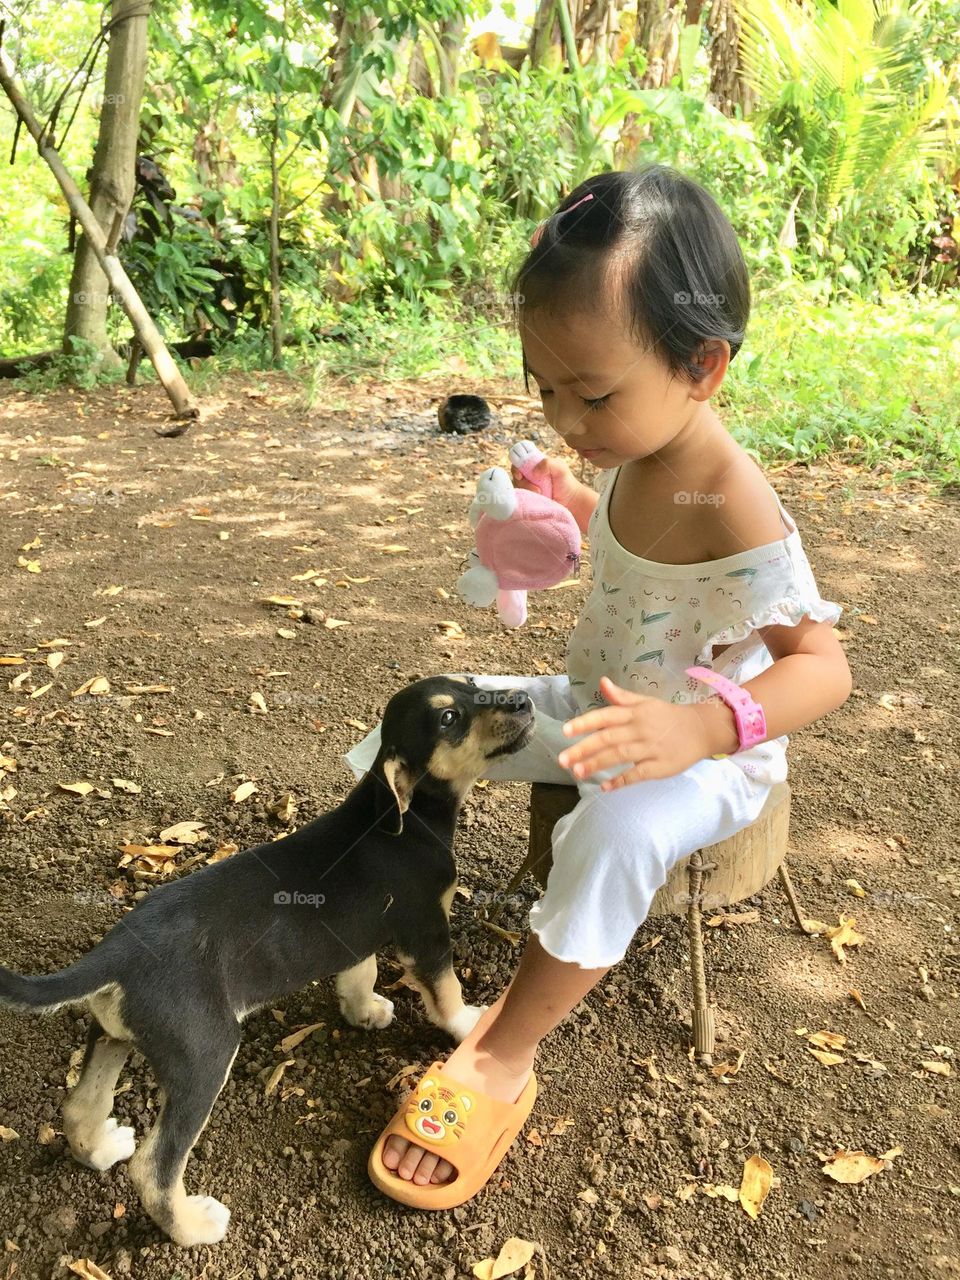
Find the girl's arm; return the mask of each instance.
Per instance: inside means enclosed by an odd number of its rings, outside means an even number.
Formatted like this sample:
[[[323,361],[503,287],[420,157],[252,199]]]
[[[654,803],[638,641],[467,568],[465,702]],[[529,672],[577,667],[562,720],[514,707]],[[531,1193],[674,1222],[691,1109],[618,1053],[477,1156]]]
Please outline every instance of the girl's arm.
[[[830,623],[814,621],[808,617],[793,626],[768,626],[758,631],[775,661],[772,666],[742,686],[763,709],[768,740],[789,734],[819,719],[844,703],[852,691],[852,678],[845,654]],[[697,706],[704,728],[706,748],[703,755],[733,754],[740,748],[732,710],[715,695]]]
[[[605,792],[642,780],[674,776],[706,757],[735,754],[740,748],[732,710],[715,695],[702,702],[677,705],[620,688],[604,675],[599,690],[609,705],[578,715],[564,725],[565,736],[588,735],[558,754],[558,762],[580,780],[617,764],[632,766],[601,785]],[[806,618],[795,626],[774,626],[758,629],[775,660],[773,666],[743,685],[764,710],[768,740],[792,732],[824,716],[841,705],[851,693],[852,679],[843,650],[830,624]]]

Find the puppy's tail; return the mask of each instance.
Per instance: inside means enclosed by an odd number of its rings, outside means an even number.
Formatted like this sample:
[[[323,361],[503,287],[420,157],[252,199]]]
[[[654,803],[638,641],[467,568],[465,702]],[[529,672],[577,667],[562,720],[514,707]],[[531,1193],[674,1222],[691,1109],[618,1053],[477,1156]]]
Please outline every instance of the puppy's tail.
[[[97,972],[99,966],[91,964],[89,953],[76,963],[58,972],[42,976],[25,976],[0,966],[0,1003],[25,1011],[49,1013],[64,1005],[81,1001],[105,985],[105,978]]]

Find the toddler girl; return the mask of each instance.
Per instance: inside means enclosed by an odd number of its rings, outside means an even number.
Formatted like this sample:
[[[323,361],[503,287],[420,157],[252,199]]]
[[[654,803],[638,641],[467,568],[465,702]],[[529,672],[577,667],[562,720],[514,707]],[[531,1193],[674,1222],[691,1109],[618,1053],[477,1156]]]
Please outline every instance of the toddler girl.
[[[727,838],[756,819],[773,783],[786,779],[788,734],[841,706],[852,690],[848,664],[832,628],[842,609],[820,597],[794,522],[752,458],[727,434],[711,404],[745,336],[750,284],[735,232],[713,199],[696,183],[661,165],[634,172],[605,172],[586,181],[538,229],[513,285],[526,381],[536,379],[546,419],[567,445],[601,471],[599,493],[578,481],[564,461],[546,458],[539,467],[589,538],[594,583],[567,646],[565,676],[473,678],[483,690],[523,688],[536,704],[536,734],[525,750],[492,763],[485,777],[577,784],[581,801],[553,832],[553,865],[546,892],[530,913],[531,935],[512,983],[445,1063],[437,1064],[373,1150],[370,1174],[386,1194],[421,1207],[446,1208],[472,1196],[489,1176],[527,1117],[535,1090],[533,1067],[538,1044],[622,957],[673,866],[695,850]],[[697,665],[742,685],[764,715],[742,723],[730,705],[689,669]],[[358,775],[371,765],[379,742],[377,729],[345,758]]]

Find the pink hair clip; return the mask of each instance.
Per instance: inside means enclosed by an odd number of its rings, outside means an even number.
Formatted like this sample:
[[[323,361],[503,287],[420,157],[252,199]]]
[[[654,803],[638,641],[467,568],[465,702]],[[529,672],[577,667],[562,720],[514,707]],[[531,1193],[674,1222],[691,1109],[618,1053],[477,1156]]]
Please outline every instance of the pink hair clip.
[[[559,218],[568,214],[585,203],[594,199],[593,192],[587,194],[572,205],[565,209],[555,216]],[[531,247],[536,247],[541,238],[547,222],[550,219],[546,219],[537,226],[531,238]]]

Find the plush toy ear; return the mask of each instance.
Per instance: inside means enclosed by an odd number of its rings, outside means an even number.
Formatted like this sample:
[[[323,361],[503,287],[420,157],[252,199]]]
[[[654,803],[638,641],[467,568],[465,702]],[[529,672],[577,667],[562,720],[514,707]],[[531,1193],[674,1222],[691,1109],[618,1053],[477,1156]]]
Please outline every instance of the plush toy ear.
[[[399,836],[403,830],[403,815],[409,806],[415,784],[415,778],[408,766],[395,752],[387,753],[380,751],[371,771],[379,782],[380,803],[378,807],[378,825],[390,834]]]

